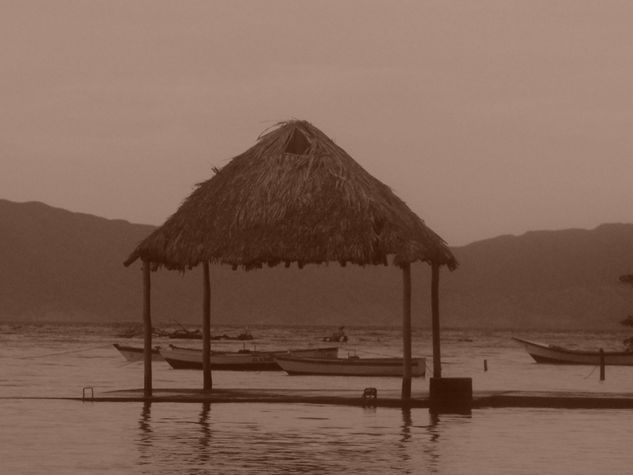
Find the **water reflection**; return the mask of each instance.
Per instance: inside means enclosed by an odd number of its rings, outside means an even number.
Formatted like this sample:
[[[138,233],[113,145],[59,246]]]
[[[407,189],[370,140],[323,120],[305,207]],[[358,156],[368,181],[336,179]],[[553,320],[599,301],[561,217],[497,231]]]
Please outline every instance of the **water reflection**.
[[[440,419],[439,417],[439,413],[431,411],[429,411],[429,425],[426,427],[432,428],[436,428],[436,427],[439,423]],[[439,437],[439,434],[437,434],[437,437]]]
[[[365,405],[367,406],[362,406],[362,411],[364,415],[375,415],[377,411],[377,407],[374,405]]]
[[[422,451],[425,456],[428,473],[435,473],[439,470],[440,454],[440,419],[438,413],[429,411],[429,421],[428,425],[424,426],[425,431],[428,437],[423,446]]]
[[[274,460],[286,471],[321,471],[331,473],[343,473],[349,464],[359,469],[382,467],[400,473],[438,473],[455,457],[452,441],[470,422],[470,416],[432,413],[414,408],[391,409],[368,407],[352,410],[348,408],[295,405],[266,406],[229,404],[216,405],[212,414],[211,402],[196,404],[143,404],[136,421],[136,465],[146,467],[159,467],[167,473],[181,465],[187,466],[191,473],[197,470],[230,470],[249,474]]]
[[[411,429],[412,421],[411,412],[411,408],[407,407],[402,407],[402,415],[401,438],[399,442],[404,443],[408,442],[411,437]]]
[[[448,449],[442,446],[443,441],[450,441],[452,432],[460,429],[456,426],[469,422],[470,416],[461,414],[442,415],[442,420],[437,412],[428,412],[416,411],[406,407],[401,409],[401,420],[399,436],[396,446],[398,465],[404,473],[416,473],[423,468],[423,473],[438,473],[440,469],[441,454]],[[414,425],[413,416],[418,420],[418,425]]]
[[[171,409],[165,412],[166,405],[160,406],[159,415],[154,414],[152,419],[152,402],[144,402],[138,421],[138,434],[136,444],[138,452],[138,465],[167,465],[174,463],[172,459],[186,457],[189,467],[208,467],[211,462],[212,440],[211,402],[203,402],[197,417],[188,419],[186,409],[193,406],[186,405],[178,407],[175,415]]]
[[[199,460],[203,465],[210,460],[210,450],[209,450],[212,432],[211,429],[211,425],[209,421],[209,416],[211,408],[211,402],[203,402],[199,418],[199,423],[201,435],[199,439]]]
[[[143,403],[143,404],[139,421],[139,428],[140,430],[138,447],[139,449],[139,455],[140,459],[139,464],[143,465],[152,463],[152,459],[151,450],[153,434],[150,422],[151,422],[151,402],[147,401]]]
[[[435,411],[428,411],[428,425],[422,427],[427,436],[423,448],[423,453],[425,457],[428,472],[432,473],[436,473],[440,471],[440,460],[443,454],[450,453],[450,441],[455,439],[455,434],[463,432],[472,421],[472,415],[470,411],[459,413],[441,414]],[[455,456],[449,456],[450,459]]]
[[[402,414],[402,422],[400,429],[399,437],[395,445],[396,451],[395,451],[397,463],[394,468],[398,467],[398,472],[403,473],[410,473],[413,468],[411,463],[412,455],[417,449],[416,444],[410,444],[412,438],[411,429],[412,424],[411,409],[407,407],[401,408]]]

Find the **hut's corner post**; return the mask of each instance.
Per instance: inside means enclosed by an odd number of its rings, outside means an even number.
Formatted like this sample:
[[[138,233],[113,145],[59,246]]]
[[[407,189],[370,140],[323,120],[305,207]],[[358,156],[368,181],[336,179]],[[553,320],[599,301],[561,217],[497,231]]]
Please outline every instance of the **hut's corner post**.
[[[439,311],[439,264],[432,262],[432,269],[431,294],[432,316],[432,337],[433,359],[433,377],[438,378],[442,377],[440,346],[440,334]]]
[[[403,369],[402,392],[401,397],[403,401],[409,401],[411,397],[411,339],[411,268],[409,262],[402,267],[403,281]]]
[[[151,311],[151,299],[150,262],[143,259],[142,275],[143,273],[143,313],[144,335],[144,397],[152,397],[152,334]]]
[[[203,356],[203,390],[206,392],[212,392],[212,381],[210,357],[211,351],[210,316],[210,301],[211,297],[210,280],[210,275],[209,262],[204,260],[203,265]]]
[[[472,402],[472,378],[462,377],[456,377],[442,378],[440,347],[439,308],[439,264],[432,262],[432,273],[431,292],[432,306],[433,376],[430,380],[429,393],[429,397],[430,403],[429,408],[432,413],[447,412],[470,413]]]

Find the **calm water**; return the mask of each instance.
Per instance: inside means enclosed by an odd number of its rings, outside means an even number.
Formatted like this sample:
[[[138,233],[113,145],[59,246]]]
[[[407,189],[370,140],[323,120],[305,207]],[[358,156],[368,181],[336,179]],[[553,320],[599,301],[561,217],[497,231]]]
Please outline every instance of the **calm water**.
[[[143,364],[126,362],[110,344],[117,341],[141,346],[141,339],[117,339],[120,327],[106,326],[0,325],[0,473],[299,473],[381,473],[510,474],[628,473],[632,464],[633,412],[617,410],[477,409],[469,416],[449,415],[431,416],[426,409],[357,408],[298,404],[259,404],[85,403],[72,401],[20,399],[25,396],[81,396],[82,386],[93,386],[99,391],[142,386]],[[509,332],[444,331],[442,343],[444,376],[472,376],[474,390],[564,390],[599,392],[633,392],[633,368],[608,367],[606,381],[600,383],[596,368],[546,366],[533,363],[523,349],[510,340]],[[289,376],[282,372],[263,373],[214,372],[214,387],[323,388],[361,388],[399,389],[399,379]],[[338,350],[342,356],[353,352],[361,356],[400,355],[400,329],[348,329],[350,341]],[[251,328],[258,349],[317,346],[330,328]],[[623,334],[569,333],[520,333],[524,337],[568,346],[618,348]],[[154,387],[201,387],[201,372],[170,369],[164,362],[154,364]],[[420,330],[414,334],[414,356],[430,356],[429,334]],[[427,390],[428,379],[415,378],[412,389]],[[216,348],[239,349],[243,343],[223,342]],[[217,328],[218,333],[238,334],[239,328]],[[483,372],[483,360],[488,360],[488,372]]]

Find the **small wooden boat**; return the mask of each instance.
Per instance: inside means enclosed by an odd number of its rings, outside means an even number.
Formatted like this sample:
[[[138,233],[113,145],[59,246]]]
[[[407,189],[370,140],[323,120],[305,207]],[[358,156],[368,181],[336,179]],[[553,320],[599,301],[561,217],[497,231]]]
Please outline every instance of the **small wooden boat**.
[[[337,332],[332,333],[330,336],[326,336],[322,338],[322,341],[327,342],[347,342],[348,338],[344,331],[344,326],[340,326]]]
[[[198,329],[194,330],[180,329],[182,330],[176,330],[167,334],[166,336],[171,339],[191,339],[202,340],[203,338],[202,332]],[[212,335],[210,340],[233,340],[242,341],[253,340],[254,338],[250,333],[244,332],[234,336],[225,334],[217,335]]]
[[[304,349],[280,351],[261,351],[241,350],[237,352],[225,352],[211,351],[211,370],[244,371],[280,371],[281,369],[274,359],[279,355],[299,354],[307,356],[315,356],[323,358],[336,358],[338,351],[338,347]],[[170,345],[169,348],[160,348],[160,355],[175,369],[202,369],[202,349],[186,348]]]
[[[322,341],[327,342],[347,342],[349,338],[345,335],[338,336],[336,335],[331,335],[333,336],[329,336],[323,337]]]
[[[305,357],[297,355],[282,355],[274,358],[280,367],[290,375],[333,375],[356,376],[403,376],[403,358],[361,358],[353,356],[348,358],[338,358],[330,359]],[[425,358],[412,358],[411,365],[412,376],[425,376]]]
[[[530,356],[538,363],[568,365],[600,365],[600,361],[601,355],[599,351],[588,351],[567,349],[562,347],[525,340],[520,338],[511,337],[516,341],[522,344]],[[604,351],[604,359],[605,365],[612,365],[633,366],[633,352],[621,351],[622,352],[608,351]]]
[[[144,348],[140,347],[135,347],[117,344],[112,345],[124,356],[127,361],[142,361],[144,358]],[[152,361],[163,361],[163,359],[159,352],[159,347],[154,347],[152,350]]]
[[[167,334],[168,338],[173,339],[202,339],[202,332],[198,329],[194,330],[182,329],[180,330],[175,330]]]
[[[213,335],[211,336],[211,340],[232,340],[245,341],[252,340],[255,338],[249,333],[247,333],[243,332],[236,336],[232,336],[225,334],[217,335]]]

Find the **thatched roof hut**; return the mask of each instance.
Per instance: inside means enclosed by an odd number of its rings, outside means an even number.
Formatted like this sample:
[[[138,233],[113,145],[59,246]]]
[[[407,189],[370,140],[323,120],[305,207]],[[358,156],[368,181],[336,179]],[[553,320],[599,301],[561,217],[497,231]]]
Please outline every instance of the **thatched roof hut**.
[[[410,264],[417,261],[428,262],[435,270],[444,265],[454,270],[457,263],[446,243],[435,233],[387,186],[369,174],[344,150],[309,122],[294,120],[280,123],[259,137],[255,145],[232,160],[209,179],[199,184],[173,215],[138,245],[125,262],[127,266],[139,258],[144,262],[147,294],[149,290],[149,268],[165,267],[169,269],[185,270],[203,264],[205,271],[205,305],[204,328],[208,328],[208,263],[226,264],[247,269],[295,263],[299,266],[332,262],[359,264],[387,264],[389,257],[405,271],[405,296],[408,288],[410,301]],[[149,316],[149,297],[146,296],[146,325],[152,325]],[[405,302],[405,314],[410,313],[410,302]],[[205,359],[208,348],[205,342]]]
[[[306,121],[288,121],[261,136],[255,145],[232,160],[207,181],[201,183],[170,218],[139,245],[125,264],[139,258],[173,269],[191,268],[204,261],[239,266],[249,269],[297,262],[299,266],[329,262],[360,264],[387,264],[387,256],[393,255],[397,265],[419,261],[434,262],[454,268],[456,261],[446,244],[384,184],[372,176],[321,131]]]

